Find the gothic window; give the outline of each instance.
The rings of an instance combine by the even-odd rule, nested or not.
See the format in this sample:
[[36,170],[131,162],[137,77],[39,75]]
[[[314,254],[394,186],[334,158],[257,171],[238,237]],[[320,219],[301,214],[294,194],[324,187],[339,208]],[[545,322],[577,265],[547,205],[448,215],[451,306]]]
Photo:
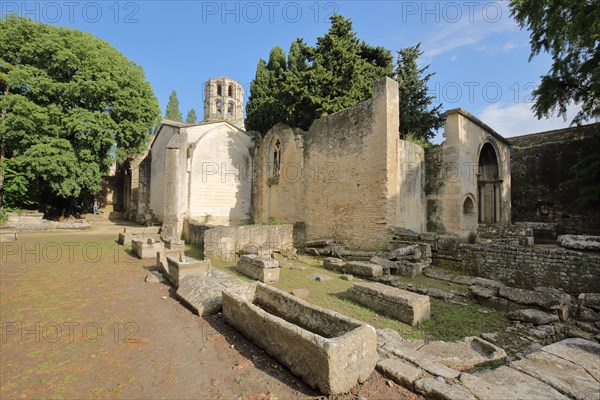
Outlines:
[[227,115],[229,116],[233,116],[234,108],[234,104],[232,102],[228,102],[227,107]]
[[467,197],[464,202],[463,205],[463,213],[466,214],[473,214],[475,213],[475,209],[473,201],[470,197]]
[[222,85],[219,83],[217,83],[217,95],[220,96],[222,95]]
[[217,115],[221,115],[222,113],[222,102],[219,100],[217,100],[216,103],[216,113]]
[[273,147],[273,172],[272,176],[277,178],[280,174],[281,162],[281,144],[279,139],[277,139],[274,146]]
[[233,93],[234,89],[233,85],[229,85],[228,88],[228,97],[233,97]]

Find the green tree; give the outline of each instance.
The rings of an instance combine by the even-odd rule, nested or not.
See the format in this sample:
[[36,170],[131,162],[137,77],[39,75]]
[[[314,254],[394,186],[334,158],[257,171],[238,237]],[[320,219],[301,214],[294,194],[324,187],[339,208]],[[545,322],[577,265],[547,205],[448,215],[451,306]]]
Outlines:
[[173,90],[170,95],[166,108],[165,118],[173,121],[182,122],[182,114],[179,108],[179,101],[175,90]]
[[197,123],[197,116],[196,112],[194,108],[191,108],[188,112],[188,113],[186,117],[186,123],[193,124]]
[[411,140],[422,140],[427,141],[435,135],[435,131],[444,125],[444,116],[441,111],[442,105],[438,105],[432,108],[434,97],[428,95],[428,87],[427,83],[434,73],[426,73],[429,65],[422,68],[418,68],[418,59],[423,53],[420,49],[420,43],[415,46],[406,48],[399,51],[395,75],[399,88],[400,137],[405,138],[410,136]]
[[71,207],[88,199],[100,190],[102,177],[113,162],[138,153],[147,145],[148,135],[159,114],[158,102],[149,83],[145,79],[143,70],[107,43],[85,32],[38,23],[12,14],[0,21],[0,101],[0,141],[3,153],[0,166],[3,177],[2,194],[6,193],[6,206],[21,207],[29,204]]
[[549,72],[542,77],[539,87],[532,92],[535,100],[533,110],[537,118],[547,117],[555,113],[566,119],[567,107],[570,103],[581,104],[581,108],[572,122],[578,123],[600,117],[600,3],[596,0],[510,0],[511,14],[522,28],[530,29],[531,59],[543,51],[551,55],[553,62]]
[[247,112],[246,127],[264,133],[279,121],[294,127],[308,129],[315,119],[357,104],[371,96],[373,83],[381,77],[393,75],[393,57],[389,51],[381,47],[374,47],[360,41],[352,30],[352,22],[339,15],[332,15],[329,32],[318,39],[315,47],[307,46],[300,38],[293,42],[286,62],[285,53],[278,47],[272,49],[267,63],[261,60],[257,67],[256,76],[251,85]]

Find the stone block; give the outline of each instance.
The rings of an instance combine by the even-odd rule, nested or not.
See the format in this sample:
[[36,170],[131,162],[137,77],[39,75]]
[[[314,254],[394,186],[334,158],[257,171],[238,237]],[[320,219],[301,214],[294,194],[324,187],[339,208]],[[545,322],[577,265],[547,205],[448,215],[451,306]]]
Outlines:
[[481,298],[488,299],[494,297],[498,295],[499,289],[497,288],[491,288],[477,285],[473,285],[469,287],[469,290],[477,299]]
[[569,399],[550,386],[528,375],[506,366],[502,366],[491,371],[487,371],[478,375],[481,381],[509,388],[521,399],[525,400],[532,399],[557,400],[565,400]]
[[598,397],[598,381],[580,365],[543,351],[530,354],[521,360],[510,363],[510,367],[516,369],[533,377],[547,384],[568,397],[578,400],[594,399]]
[[270,258],[262,257],[255,255],[242,255],[238,263],[236,270],[249,277],[267,283],[277,282],[279,280],[280,270],[279,262]]
[[428,296],[421,295],[379,283],[369,282],[359,282],[354,284],[347,292],[349,298],[378,312],[413,326],[420,322],[429,318],[430,314],[430,302]]
[[485,381],[474,375],[463,373],[460,377],[461,384],[479,399],[520,400],[519,396],[511,390],[510,386],[497,385],[497,384],[491,382]]
[[240,279],[223,271],[216,269],[212,269],[206,274],[194,274],[185,276],[181,279],[179,288],[176,293],[177,297],[194,310],[194,312],[201,316],[213,315],[222,309],[222,293],[225,289],[231,291],[246,299],[250,299],[254,296],[255,285],[241,281]]
[[269,246],[262,246],[255,244],[247,244],[237,253],[241,256],[246,255],[257,255],[257,256],[270,258],[273,252]]
[[170,237],[165,240],[165,249],[170,250],[176,250],[185,251],[185,241],[177,238]]
[[345,268],[345,272],[356,276],[360,276],[372,278],[375,278],[383,276],[383,268],[379,265],[366,262],[352,261],[346,264]]
[[309,304],[287,293],[259,282],[251,302],[229,291],[223,291],[223,313],[225,321],[288,368],[296,375],[301,377],[308,385],[326,394],[335,394],[347,392],[359,382],[366,380],[372,373],[378,360],[375,328],[326,309]]
[[579,338],[569,338],[553,344],[542,347],[542,351],[556,356],[572,362],[583,367],[583,368],[599,382],[600,382],[600,344],[587,340]]
[[562,247],[579,250],[591,250],[600,251],[600,236],[578,235],[559,235],[557,239],[557,244]]
[[381,257],[375,256],[370,259],[370,263],[376,264],[382,266],[384,274],[386,275],[391,274],[395,274],[398,269],[398,264],[395,262]]
[[499,347],[478,337],[467,337],[461,342],[452,342],[434,341],[427,343],[418,349],[417,356],[429,360],[434,360],[450,368],[460,371],[467,371],[479,366],[484,366],[503,361],[506,357],[506,352]]
[[345,262],[341,259],[333,257],[328,257],[323,260],[323,267],[329,270],[335,271],[338,272],[343,272],[345,269],[346,262]]
[[425,378],[415,381],[415,389],[422,394],[428,399],[447,400],[479,400],[472,395],[470,391],[463,387],[455,385],[450,385],[433,378]]
[[555,314],[551,314],[540,310],[534,309],[525,309],[521,310],[517,310],[509,312],[506,316],[511,320],[517,320],[522,322],[531,323],[535,325],[542,325],[558,321],[559,317]]
[[207,274],[211,267],[211,260],[197,260],[187,256],[176,258],[167,256],[168,276],[169,281],[177,288],[182,278],[188,275]]
[[168,256],[179,259],[182,257],[186,257],[184,251],[180,250],[165,250],[156,252],[156,266],[161,272],[165,274],[165,275],[169,273],[167,261],[166,257]]
[[557,310],[564,306],[568,301],[569,297],[562,292],[559,294],[555,292],[546,292],[529,290],[504,286],[499,289],[499,296],[503,297],[520,304],[529,305],[536,305],[545,309]]
[[578,305],[584,307],[591,308],[595,310],[600,311],[600,293],[581,293],[578,298]]
[[388,377],[398,384],[411,390],[414,390],[414,382],[420,378],[424,374],[422,370],[409,363],[396,358],[389,358],[380,361],[377,365],[377,370],[381,372],[384,375]]
[[124,232],[120,232],[118,236],[118,244],[121,245],[130,245],[133,237],[133,235],[132,233]]
[[151,258],[153,259],[157,257],[157,252],[164,250],[164,246],[163,242],[157,241],[151,238],[147,239],[132,239],[132,251],[136,254],[138,258],[143,259],[147,259]]
[[145,279],[145,282],[154,283],[160,283],[165,281],[164,277],[163,276],[160,272],[154,271],[149,271]]

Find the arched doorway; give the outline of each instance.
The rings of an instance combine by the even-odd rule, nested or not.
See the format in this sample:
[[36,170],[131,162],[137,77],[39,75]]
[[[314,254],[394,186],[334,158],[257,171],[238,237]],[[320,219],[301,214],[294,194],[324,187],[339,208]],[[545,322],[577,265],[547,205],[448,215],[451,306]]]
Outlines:
[[479,206],[478,211],[478,219],[479,223],[488,224],[497,223],[501,221],[500,209],[501,189],[502,180],[500,175],[500,171],[497,154],[495,148],[491,143],[487,142],[482,146],[479,157],[478,164],[478,202]]

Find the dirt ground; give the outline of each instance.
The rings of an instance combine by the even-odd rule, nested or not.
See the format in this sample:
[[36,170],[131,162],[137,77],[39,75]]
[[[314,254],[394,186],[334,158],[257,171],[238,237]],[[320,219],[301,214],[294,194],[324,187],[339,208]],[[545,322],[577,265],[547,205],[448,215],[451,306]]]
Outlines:
[[[100,398],[140,399],[144,398],[177,399],[289,399],[321,397],[319,393],[311,389],[282,366],[225,324],[220,315],[204,319],[195,315],[178,302],[171,287],[166,284],[152,284],[144,282],[147,271],[155,262],[138,260],[125,252],[116,243],[116,231],[109,233],[104,231],[49,233],[20,235],[17,243],[0,243],[0,399],[75,399]],[[333,399],[352,399],[361,396],[368,399],[417,399],[421,398],[375,373],[365,383],[356,387],[348,394],[329,397]]]

